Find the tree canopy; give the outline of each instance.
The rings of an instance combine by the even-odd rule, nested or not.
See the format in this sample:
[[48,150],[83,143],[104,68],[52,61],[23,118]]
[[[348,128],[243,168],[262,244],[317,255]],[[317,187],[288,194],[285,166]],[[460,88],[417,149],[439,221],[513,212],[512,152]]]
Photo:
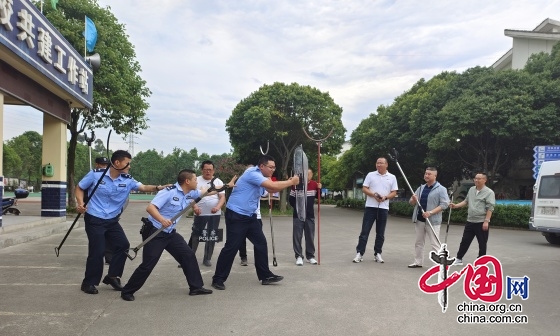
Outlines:
[[146,100],[151,94],[144,80],[140,77],[141,67],[137,61],[134,46],[130,43],[123,24],[119,23],[108,7],[104,8],[100,7],[97,0],[66,0],[58,3],[56,10],[46,5],[44,15],[78,51],[84,50],[84,39],[82,35],[84,28],[84,18],[86,14],[96,25],[98,36],[95,52],[99,53],[101,57],[101,68],[94,73],[93,90],[93,107],[91,111],[78,109],[71,109],[71,121],[68,127],[71,134],[70,144],[68,150],[68,178],[69,204],[73,205],[75,201],[74,194],[76,147],[78,135],[87,129],[111,128],[118,134],[138,133],[143,129],[147,129],[147,120],[145,112],[149,106]]
[[506,176],[514,165],[520,162],[532,162],[533,146],[558,143],[560,132],[556,126],[560,120],[559,96],[560,60],[560,48],[557,44],[551,54],[541,54],[533,56],[524,70],[514,70],[496,71],[492,68],[478,67],[471,68],[462,73],[444,72],[427,81],[422,78],[409,90],[397,97],[391,105],[379,107],[376,113],[363,120],[351,136],[352,149],[346,152],[336,164],[337,170],[345,170],[345,181],[350,181],[357,173],[376,169],[373,165],[376,157],[385,156],[392,147],[400,151],[399,162],[413,184],[422,183],[423,170],[428,166],[436,166],[439,170],[438,180],[446,186],[453,181],[472,177],[473,172],[482,171],[488,174],[490,183]]
[[329,136],[322,144],[321,153],[326,155],[333,154],[338,154],[344,141],[345,131],[341,120],[342,108],[335,103],[328,93],[322,92],[315,88],[294,83],[288,85],[277,82],[271,85],[264,85],[248,97],[242,100],[234,109],[231,116],[226,122],[226,126],[235,155],[243,163],[256,163],[261,153],[261,148],[265,152],[269,143],[269,152],[276,160],[278,178],[286,178],[289,171],[288,167],[292,163],[294,150],[299,144],[303,146],[312,167],[316,167],[317,145],[306,136],[305,131],[314,139],[321,139]]
[[265,85],[240,102],[235,108],[226,123],[226,129],[230,136],[230,141],[234,149],[234,154],[244,163],[255,163],[261,154],[261,146],[264,152],[270,143],[269,155],[275,157],[279,171],[286,175],[294,149],[302,143],[309,159],[313,162],[313,157],[317,155],[317,145],[306,137],[304,130],[312,137],[318,139],[326,137],[332,129],[332,135],[322,143],[321,154],[338,154],[344,139],[345,129],[341,122],[342,108],[336,105],[328,93],[324,93],[314,88],[293,83],[289,85],[277,82],[271,85]]

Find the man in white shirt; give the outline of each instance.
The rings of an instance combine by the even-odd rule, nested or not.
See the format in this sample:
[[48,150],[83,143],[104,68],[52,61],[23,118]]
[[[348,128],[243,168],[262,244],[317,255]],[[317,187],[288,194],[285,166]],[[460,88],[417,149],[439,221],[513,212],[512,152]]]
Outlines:
[[368,173],[364,181],[362,189],[364,194],[367,196],[366,200],[361,232],[359,236],[358,243],[356,250],[357,254],[353,260],[354,264],[362,261],[369,235],[374,223],[376,224],[376,235],[374,247],[375,262],[385,263],[381,255],[384,241],[384,235],[388,214],[389,204],[389,200],[396,197],[398,188],[395,176],[387,171],[388,167],[388,162],[386,158],[381,157],[376,160],[376,171]]
[[[203,235],[203,230],[206,230],[206,236],[210,237],[212,232],[217,235],[221,214],[221,209],[225,202],[225,190],[215,195],[206,196],[197,203],[198,208],[200,208],[200,215],[195,215],[192,228],[192,232],[189,245],[196,254],[199,241],[199,236]],[[197,177],[198,189],[207,189],[211,180],[214,176],[215,167],[212,161],[208,160],[202,162],[202,175]],[[215,244],[215,241],[207,241],[205,245],[203,261],[204,265],[209,267],[212,265],[211,260]],[[218,178],[213,182],[216,187],[222,186],[223,182]]]

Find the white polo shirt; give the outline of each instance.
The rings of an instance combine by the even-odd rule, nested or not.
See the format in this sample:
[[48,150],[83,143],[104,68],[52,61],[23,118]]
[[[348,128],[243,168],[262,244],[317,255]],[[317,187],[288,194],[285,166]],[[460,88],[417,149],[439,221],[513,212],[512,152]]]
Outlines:
[[[392,174],[388,172],[382,175],[378,171],[374,171],[367,174],[367,175],[364,181],[363,186],[369,188],[369,190],[382,196],[386,196],[392,192],[398,190],[397,182],[396,177]],[[378,207],[384,209],[389,209],[389,200],[379,202],[374,198],[368,195],[366,199],[365,207]]]

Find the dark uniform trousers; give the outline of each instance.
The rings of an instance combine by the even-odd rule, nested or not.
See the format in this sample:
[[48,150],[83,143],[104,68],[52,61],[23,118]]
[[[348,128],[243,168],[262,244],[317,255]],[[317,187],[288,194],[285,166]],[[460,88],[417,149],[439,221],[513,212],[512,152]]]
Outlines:
[[[142,262],[134,272],[126,285],[122,289],[122,294],[133,294],[141,288],[158,262],[164,250],[170,253],[181,266],[190,289],[202,288],[204,284],[202,278],[195,254],[181,235],[174,230],[169,233],[161,232],[145,245],[143,249]],[[152,227],[151,232],[147,234],[150,235],[158,229]]]
[[225,282],[229,275],[236,255],[244,240],[247,239],[254,245],[254,255],[256,271],[259,281],[275,275],[270,271],[268,263],[268,253],[267,242],[262,229],[262,226],[254,213],[252,216],[245,216],[226,208],[225,218],[226,226],[226,241],[217,261],[215,274],[213,277],[213,282]]
[[126,259],[126,252],[130,246],[129,242],[121,226],[118,221],[119,217],[111,219],[104,219],[93,216],[85,212],[84,218],[85,224],[85,230],[88,237],[88,255],[86,265],[85,275],[83,281],[84,284],[93,285],[99,285],[103,272],[103,260],[106,240],[110,242],[114,249],[114,255],[110,263],[108,274],[111,277],[121,277],[123,272]]
[[[247,248],[246,239],[244,239],[241,244],[241,245],[239,249],[239,255],[242,260],[246,260],[247,258]],[[257,219],[262,230],[262,228],[263,224],[261,219]]]
[[486,255],[487,247],[487,243],[489,236],[489,230],[485,231],[482,228],[484,222],[468,222],[467,220],[464,230],[458,253],[457,254],[457,259],[462,259],[467,252],[474,238],[476,237],[479,245],[479,250],[478,257]]

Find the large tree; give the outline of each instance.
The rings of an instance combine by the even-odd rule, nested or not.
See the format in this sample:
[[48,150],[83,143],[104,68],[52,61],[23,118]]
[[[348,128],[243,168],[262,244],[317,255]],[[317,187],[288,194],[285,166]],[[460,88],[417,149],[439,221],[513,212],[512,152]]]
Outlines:
[[197,167],[200,163],[198,154],[198,150],[194,148],[189,151],[188,152],[182,149],[175,147],[171,153],[165,157],[162,163],[164,170],[168,172],[171,180],[173,183],[176,179],[177,173],[183,169],[191,169],[195,170],[199,168]]
[[23,161],[22,160],[14,148],[12,148],[8,143],[3,143],[3,172],[4,176],[9,177],[17,177],[21,176],[22,169],[23,165]]
[[70,206],[75,206],[74,187],[76,181],[75,170],[76,148],[79,134],[87,129],[102,128],[111,128],[118,134],[138,133],[143,129],[147,129],[147,120],[145,112],[149,106],[145,99],[151,94],[145,82],[140,76],[141,68],[136,59],[134,47],[129,41],[123,24],[119,23],[109,8],[101,8],[96,0],[66,0],[58,3],[56,11],[49,6],[45,6],[44,14],[49,20],[74,47],[77,51],[82,51],[84,44],[82,33],[84,29],[84,19],[86,15],[96,24],[98,35],[95,51],[101,55],[101,68],[94,74],[93,87],[93,106],[92,110],[71,109],[71,120],[68,128],[71,134],[68,151],[68,201]]
[[[276,158],[277,173],[279,178],[286,178],[289,171],[288,167],[292,162],[293,152],[298,145],[302,144],[311,163],[315,162],[317,155],[317,144],[309,140],[305,134],[304,130],[312,137],[316,139],[324,138],[331,134],[322,144],[321,153],[333,155],[338,153],[344,140],[345,130],[341,122],[342,108],[335,103],[328,93],[319,91],[318,89],[293,83],[289,85],[277,82],[271,85],[264,85],[248,97],[242,100],[234,109],[231,116],[226,122],[226,126],[235,155],[244,163],[255,163],[261,154],[260,147],[265,151],[269,143],[269,154]],[[285,196],[280,207],[285,208]]]
[[11,139],[7,143],[8,147],[14,150],[19,157],[21,162],[21,170],[18,175],[13,177],[23,178],[27,180],[29,184],[34,184],[41,178],[42,136],[38,133],[34,131],[27,131],[22,134]]
[[558,99],[557,86],[549,81],[545,81],[524,71],[510,70],[497,72],[490,69],[478,75],[459,97],[448,102],[438,114],[441,125],[429,142],[430,149],[446,153],[450,157],[455,157],[461,160],[464,168],[474,171],[483,170],[489,174],[489,181],[493,181],[498,174],[503,176],[511,165],[519,159],[532,157],[532,148],[538,142],[553,143],[559,134],[556,126],[560,121],[560,116],[554,101]]
[[[343,155],[340,161],[340,168],[344,170],[345,181],[350,181],[359,177],[363,177],[370,171],[375,170],[375,162],[378,157],[388,157],[388,153],[394,148],[399,152],[399,163],[413,185],[421,184],[424,168],[428,165],[440,166],[439,158],[430,157],[428,149],[428,143],[440,123],[437,114],[456,92],[450,88],[449,83],[459,75],[455,73],[444,72],[427,81],[422,78],[408,90],[396,98],[392,104],[379,106],[376,114],[372,114],[361,122],[359,126],[353,131],[350,140],[353,147]],[[406,187],[405,183],[395,165],[390,162],[389,170],[400,178],[399,185]]]
[[[168,172],[164,169],[164,165],[163,163],[165,158],[162,152],[158,152],[154,149],[143,152],[140,152],[135,155],[131,168],[131,172],[137,180],[147,184],[164,185],[168,183],[173,183],[176,179],[176,174],[179,172]],[[173,173],[175,174],[175,177],[172,178]]]

